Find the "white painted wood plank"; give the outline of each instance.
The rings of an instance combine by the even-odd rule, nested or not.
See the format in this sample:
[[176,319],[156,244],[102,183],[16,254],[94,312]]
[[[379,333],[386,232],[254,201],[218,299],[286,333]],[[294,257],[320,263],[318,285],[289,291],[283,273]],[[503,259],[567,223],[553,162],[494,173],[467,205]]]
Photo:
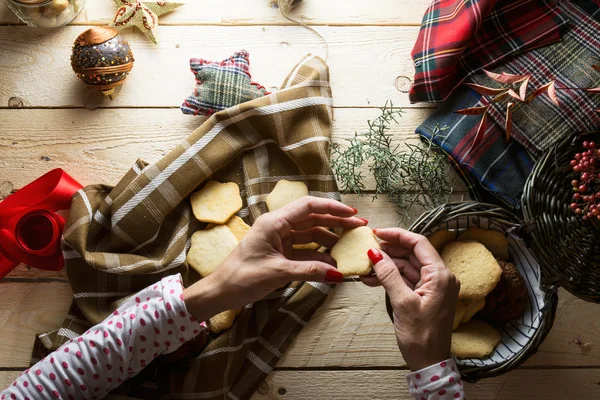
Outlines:
[[[10,181],[15,188],[20,188],[53,168],[62,168],[84,185],[95,183],[116,184],[138,157],[152,163],[156,162],[184,139],[206,119],[184,115],[177,109],[99,109],[92,111],[84,109],[0,109],[0,123],[2,131],[0,138],[0,182]],[[349,109],[341,108],[334,111],[333,142],[344,144],[346,139],[353,137],[355,131],[364,132],[367,126],[367,120],[376,118],[380,113],[377,109]],[[399,144],[419,142],[414,130],[431,113],[430,109],[407,109],[397,125],[391,125],[391,132]],[[368,189],[374,189],[373,178],[364,180]],[[458,191],[465,191],[466,187],[455,177]],[[370,176],[365,169],[365,177]]]
[[[252,398],[252,400],[303,400],[307,399],[352,400],[413,400],[408,392],[407,383],[405,379],[406,371],[358,370],[359,371],[276,371],[269,376]],[[600,369],[560,369],[540,370],[536,369],[516,370],[500,377],[483,380],[475,384],[465,384],[466,394],[469,400],[485,400],[542,399],[546,400],[581,399],[600,399]]]
[[[106,102],[105,107],[179,107],[195,87],[194,75],[189,71],[189,58],[196,57],[212,60],[221,60],[244,48],[250,52],[252,78],[268,88],[277,88],[297,63],[309,52],[324,57],[325,51],[322,41],[312,33],[300,27],[282,26],[259,27],[255,26],[235,27],[201,26],[159,26],[160,42],[156,47],[139,32],[127,32],[122,35],[130,42],[136,62],[119,95],[115,100]],[[316,28],[329,43],[329,61],[334,102],[337,107],[358,107],[381,106],[389,99],[399,106],[409,104],[407,91],[414,72],[410,52],[419,29],[415,27],[330,27],[320,26]],[[70,65],[71,45],[84,28],[73,26],[54,31],[17,26],[0,26],[0,108],[6,108],[11,97],[20,97],[25,107],[82,107],[85,85],[75,76]]]
[[[345,371],[276,371],[269,375],[252,397],[252,400],[296,400],[317,399],[346,400],[350,399],[361,400],[413,400],[408,391],[406,381],[404,377],[407,371],[373,370],[349,370]],[[560,368],[558,369],[530,369],[513,371],[502,377],[487,379],[474,384],[465,384],[467,397],[472,400],[486,400],[543,399],[552,400],[575,399],[594,399],[600,397],[600,387],[598,383],[600,368],[578,369]],[[0,388],[8,387],[18,376],[21,371],[1,371],[0,376]]]
[[0,283],[0,288],[3,298],[0,310],[0,368],[13,367],[27,367],[31,358],[31,354],[36,334],[59,328],[70,306],[72,299],[72,293],[68,283],[54,282],[50,283]]
[[[430,0],[378,0],[367,4],[362,0],[304,0],[300,6],[290,13],[290,17],[311,25],[419,25],[426,8],[430,5]],[[291,23],[281,15],[273,0],[188,0],[185,6],[159,18],[160,25],[197,25],[201,24],[220,25],[286,25]],[[87,0],[87,5],[73,24],[95,24],[106,25],[113,19],[117,8],[111,0]],[[0,24],[11,24],[18,23],[16,16],[8,9],[4,2],[0,2]]]
[[[325,368],[350,367],[406,367],[405,363],[398,351],[392,324],[385,309],[385,296],[382,288],[369,288],[359,283],[344,283],[331,295],[298,336],[278,364],[278,368],[321,367]],[[558,314],[553,329],[536,354],[526,362],[525,366],[600,366],[600,350],[597,333],[600,329],[600,322],[596,317],[600,311],[600,305],[588,303],[561,290]],[[386,223],[374,219],[369,225],[376,228]],[[379,207],[385,207],[385,203],[379,203]]]

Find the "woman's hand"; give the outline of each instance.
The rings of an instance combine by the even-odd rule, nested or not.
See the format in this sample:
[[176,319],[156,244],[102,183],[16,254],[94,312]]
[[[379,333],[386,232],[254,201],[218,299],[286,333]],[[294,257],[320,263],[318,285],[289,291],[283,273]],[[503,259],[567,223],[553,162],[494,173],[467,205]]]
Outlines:
[[450,352],[453,321],[460,284],[454,274],[446,268],[438,253],[425,237],[399,228],[375,230],[375,234],[382,240],[382,252],[372,248],[368,254],[373,263],[376,276],[364,277],[363,281],[369,285],[374,286],[380,283],[388,294],[393,309],[395,331],[399,348],[405,360],[412,371],[419,370],[449,358]]
[[354,216],[358,210],[333,200],[311,197],[304,197],[277,210],[260,216],[239,244],[214,273],[196,283],[184,291],[184,299],[189,312],[199,321],[203,321],[220,312],[231,309],[236,309],[261,299],[275,290],[293,281],[314,281],[330,283],[341,283],[344,276],[334,267],[335,263],[329,254],[321,253],[315,250],[294,250],[292,245],[315,242],[329,248],[337,242],[339,236],[323,228],[353,228],[366,225],[367,221]]

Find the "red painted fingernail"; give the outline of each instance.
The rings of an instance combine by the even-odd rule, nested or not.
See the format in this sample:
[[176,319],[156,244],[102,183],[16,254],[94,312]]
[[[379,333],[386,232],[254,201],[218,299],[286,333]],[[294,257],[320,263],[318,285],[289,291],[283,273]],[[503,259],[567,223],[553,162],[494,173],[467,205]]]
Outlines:
[[370,223],[369,222],[367,219],[359,217],[356,217],[361,220],[366,224]]
[[336,270],[329,270],[326,272],[325,281],[328,283],[339,283],[343,282],[343,274]]
[[369,258],[373,264],[377,264],[379,262],[383,259],[383,257],[379,250],[375,249],[376,248],[372,248],[368,250],[367,254]]
[[358,210],[356,208],[352,207],[351,208],[355,211],[353,212],[358,213]]

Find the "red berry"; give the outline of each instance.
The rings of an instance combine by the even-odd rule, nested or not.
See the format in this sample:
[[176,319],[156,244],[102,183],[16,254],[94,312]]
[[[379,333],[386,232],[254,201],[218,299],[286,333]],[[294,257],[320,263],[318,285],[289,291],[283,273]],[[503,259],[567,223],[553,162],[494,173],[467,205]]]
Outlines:
[[588,188],[587,187],[587,186],[583,184],[579,186],[579,192],[582,193],[586,192]]
[[583,147],[586,148],[590,147],[589,146],[589,142],[585,141],[583,143]]
[[577,208],[578,204],[574,202],[575,203],[571,203],[570,208],[571,206],[571,209],[575,210]]

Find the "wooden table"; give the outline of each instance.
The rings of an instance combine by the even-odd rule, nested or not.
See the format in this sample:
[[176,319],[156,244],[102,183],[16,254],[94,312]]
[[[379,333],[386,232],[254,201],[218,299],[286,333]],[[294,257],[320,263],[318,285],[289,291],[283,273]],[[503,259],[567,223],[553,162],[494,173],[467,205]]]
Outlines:
[[[250,52],[252,78],[268,87],[278,87],[291,68],[308,52],[324,55],[324,46],[314,34],[285,20],[270,0],[188,0],[186,7],[160,18],[159,45],[155,47],[138,32],[127,31],[123,34],[131,44],[137,62],[119,97],[92,112],[82,107],[83,86],[70,69],[69,58],[72,42],[89,25],[106,25],[116,9],[110,0],[88,0],[87,7],[71,27],[48,31],[24,27],[0,1],[0,185],[17,189],[51,169],[61,167],[84,184],[99,183],[114,184],[138,157],[153,163],[203,122],[204,118],[184,116],[177,107],[195,86],[187,60],[193,56],[217,61],[244,47]],[[406,96],[413,72],[409,53],[418,33],[420,20],[430,0],[308,0],[293,14],[320,32],[328,42],[335,111],[334,140],[339,142],[366,126],[366,121],[379,115],[377,109],[389,99],[406,110],[401,124],[393,130],[398,141],[415,141],[414,128],[430,113],[430,107],[410,105]],[[404,376],[408,370],[397,349],[391,325],[385,311],[382,289],[370,289],[358,283],[345,283],[339,286],[293,343],[253,399],[409,399]],[[555,327],[535,356],[531,357],[524,366],[501,377],[466,386],[470,399],[564,398],[600,399],[600,308],[562,292]],[[28,364],[35,333],[57,329],[72,299],[65,272],[51,273],[19,267],[0,282],[0,388],[9,384]],[[382,197],[372,203],[370,198],[344,195],[344,201],[358,208],[374,227],[395,226],[397,210]],[[454,199],[468,198],[463,186],[457,185]]]

